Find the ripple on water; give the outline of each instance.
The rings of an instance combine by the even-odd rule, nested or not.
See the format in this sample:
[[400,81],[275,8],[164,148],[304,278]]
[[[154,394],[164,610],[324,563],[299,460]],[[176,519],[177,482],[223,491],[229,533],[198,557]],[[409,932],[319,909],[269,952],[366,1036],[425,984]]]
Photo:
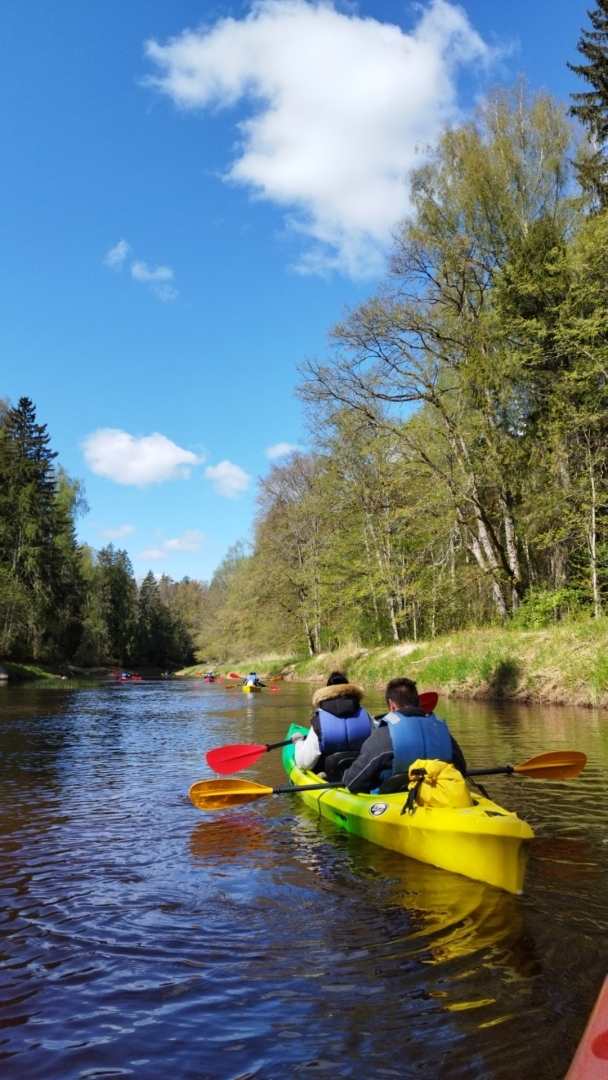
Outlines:
[[[10,1080],[122,1076],[184,1080],[269,1080],[316,1075],[369,1076],[555,1080],[563,1075],[604,972],[608,925],[605,904],[608,865],[606,781],[608,730],[593,714],[446,704],[445,712],[473,765],[522,760],[542,750],[570,745],[589,753],[590,766],[578,781],[554,783],[499,779],[490,782],[491,795],[529,820],[537,831],[523,900],[405,859],[342,833],[291,799],[271,799],[221,815],[197,815],[184,795],[193,780],[208,775],[204,754],[214,744],[279,740],[290,722],[308,718],[308,688],[284,685],[280,694],[248,701],[197,681],[47,692],[11,687],[0,698],[0,726],[6,782],[0,794],[0,1060]],[[281,776],[280,757],[269,753],[249,776],[272,784]]]

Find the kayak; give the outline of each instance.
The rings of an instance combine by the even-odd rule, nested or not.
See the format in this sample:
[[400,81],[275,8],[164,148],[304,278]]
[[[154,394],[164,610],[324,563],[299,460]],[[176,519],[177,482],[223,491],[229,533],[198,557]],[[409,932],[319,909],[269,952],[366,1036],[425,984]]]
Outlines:
[[[404,792],[387,795],[352,794],[345,788],[333,788],[325,790],[303,791],[300,796],[309,807],[349,832],[360,836],[373,843],[414,859],[497,887],[514,894],[522,893],[529,845],[535,835],[530,826],[516,815],[477,793],[472,791],[473,806],[464,808],[437,808],[418,806],[414,814],[402,813],[406,797]],[[319,778],[312,772],[299,769],[294,762],[295,747],[291,743],[283,749],[283,763],[292,784],[297,787],[318,782]],[[290,725],[288,739],[296,733],[307,734],[307,729],[298,725]]]
[[205,677],[204,680],[207,683],[211,683],[215,682],[215,678],[213,677]]
[[607,1080],[608,1076],[608,978],[606,978],[580,1043],[565,1080]]
[[260,693],[262,688],[257,686],[251,685],[243,685],[242,689],[244,693]]

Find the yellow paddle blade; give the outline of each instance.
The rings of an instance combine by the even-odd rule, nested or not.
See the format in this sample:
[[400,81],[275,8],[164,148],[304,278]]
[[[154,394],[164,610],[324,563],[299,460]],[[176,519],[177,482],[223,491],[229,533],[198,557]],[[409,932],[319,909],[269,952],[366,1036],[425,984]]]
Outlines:
[[573,777],[579,774],[586,764],[587,758],[584,753],[575,751],[556,751],[542,754],[514,767],[514,772],[526,775],[532,778],[547,779],[565,779]]
[[273,788],[247,781],[235,779],[213,779],[196,782],[192,785],[189,791],[189,796],[193,804],[199,809],[207,811],[227,808],[249,802],[262,797],[273,794]]

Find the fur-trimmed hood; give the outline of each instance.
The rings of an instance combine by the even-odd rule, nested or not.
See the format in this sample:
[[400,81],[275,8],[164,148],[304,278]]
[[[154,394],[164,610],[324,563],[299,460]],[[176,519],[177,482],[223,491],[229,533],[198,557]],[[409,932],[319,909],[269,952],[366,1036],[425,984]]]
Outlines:
[[354,698],[361,703],[364,692],[362,687],[356,684],[347,683],[328,686],[317,689],[314,693],[312,699],[312,706],[316,709],[325,701],[341,697],[350,698]]

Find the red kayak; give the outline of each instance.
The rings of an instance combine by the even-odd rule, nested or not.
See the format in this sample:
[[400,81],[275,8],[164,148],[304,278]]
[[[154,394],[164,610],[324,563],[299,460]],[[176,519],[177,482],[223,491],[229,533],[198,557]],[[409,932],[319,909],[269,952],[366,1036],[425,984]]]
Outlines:
[[608,1080],[608,976],[605,980],[588,1023],[565,1080]]

